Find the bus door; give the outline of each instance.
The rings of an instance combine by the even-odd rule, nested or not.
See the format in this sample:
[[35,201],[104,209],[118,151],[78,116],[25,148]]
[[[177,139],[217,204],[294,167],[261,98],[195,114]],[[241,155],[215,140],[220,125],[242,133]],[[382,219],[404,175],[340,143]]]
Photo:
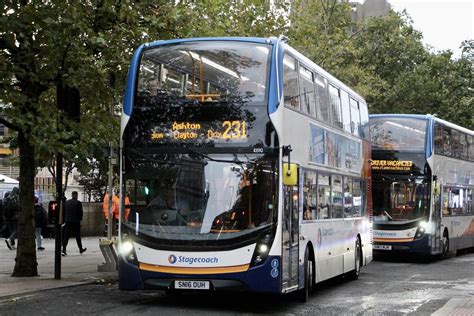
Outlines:
[[434,224],[435,229],[432,233],[432,253],[441,253],[443,250],[441,231],[442,229],[441,225],[442,223],[442,218],[441,191],[441,187],[438,181],[434,180],[432,183],[433,187],[432,193],[433,192],[431,204],[432,215],[432,220]]
[[[296,177],[296,185],[283,185],[284,201],[282,229],[282,291],[298,286],[298,273],[299,247],[299,192],[297,176]],[[295,168],[295,172],[297,175],[297,169]]]

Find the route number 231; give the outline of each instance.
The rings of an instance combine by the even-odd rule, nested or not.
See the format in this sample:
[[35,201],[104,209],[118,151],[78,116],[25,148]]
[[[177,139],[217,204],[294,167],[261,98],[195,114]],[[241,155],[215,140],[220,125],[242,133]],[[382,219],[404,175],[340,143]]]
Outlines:
[[222,138],[229,139],[238,139],[247,138],[247,125],[245,121],[239,121],[235,120],[237,121],[224,121],[223,124],[224,129],[225,129],[222,135]]

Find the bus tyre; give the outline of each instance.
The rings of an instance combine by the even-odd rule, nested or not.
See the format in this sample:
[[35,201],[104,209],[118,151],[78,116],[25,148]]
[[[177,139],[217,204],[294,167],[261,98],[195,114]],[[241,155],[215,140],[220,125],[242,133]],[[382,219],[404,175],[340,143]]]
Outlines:
[[361,246],[360,239],[356,238],[355,246],[355,250],[354,257],[355,257],[354,264],[354,270],[350,271],[348,274],[349,279],[353,280],[357,280],[360,274],[361,264],[361,256],[362,258],[361,250]]
[[309,252],[307,248],[305,252],[304,267],[304,288],[298,290],[297,294],[297,298],[300,302],[304,303],[308,301],[309,296],[310,291],[311,293],[313,282],[313,263],[311,259],[309,257]]
[[443,259],[448,258],[449,254],[449,239],[448,232],[446,231],[444,231],[442,239],[442,252],[441,256]]

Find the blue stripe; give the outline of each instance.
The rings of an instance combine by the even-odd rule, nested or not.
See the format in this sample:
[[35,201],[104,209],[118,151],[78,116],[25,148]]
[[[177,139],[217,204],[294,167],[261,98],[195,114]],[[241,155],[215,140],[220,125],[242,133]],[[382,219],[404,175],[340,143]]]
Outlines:
[[133,108],[134,97],[136,88],[136,85],[135,85],[138,73],[138,67],[143,49],[146,47],[146,44],[143,44],[136,50],[132,58],[131,64],[129,69],[124,98],[123,105],[123,111],[126,115],[131,116]]
[[[282,54],[283,50],[282,49],[282,45],[276,45],[277,41],[273,41],[273,47],[272,60],[271,64],[269,78],[270,76],[269,85],[268,112],[270,114],[274,113],[277,109],[282,93],[283,86],[282,83],[282,59],[283,61]],[[280,95],[278,95],[277,83],[278,83]],[[276,50],[278,46],[278,51]],[[277,74],[279,75],[277,79]],[[277,72],[278,68],[278,74]]]
[[426,141],[426,152],[425,154],[427,159],[432,156],[433,152],[432,148],[433,144],[434,123],[434,121],[432,118],[428,118]]

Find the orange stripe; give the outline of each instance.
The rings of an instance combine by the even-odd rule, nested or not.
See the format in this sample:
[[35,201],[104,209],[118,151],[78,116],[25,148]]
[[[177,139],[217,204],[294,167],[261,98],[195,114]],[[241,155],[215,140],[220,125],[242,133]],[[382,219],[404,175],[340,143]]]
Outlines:
[[373,241],[376,242],[411,242],[415,239],[413,238],[395,238],[391,239],[381,238],[373,238]]
[[221,267],[206,268],[196,267],[191,268],[185,267],[173,267],[154,265],[144,263],[140,263],[138,267],[142,270],[157,272],[167,273],[184,274],[216,274],[229,273],[244,272],[248,270],[249,264],[235,266]]

